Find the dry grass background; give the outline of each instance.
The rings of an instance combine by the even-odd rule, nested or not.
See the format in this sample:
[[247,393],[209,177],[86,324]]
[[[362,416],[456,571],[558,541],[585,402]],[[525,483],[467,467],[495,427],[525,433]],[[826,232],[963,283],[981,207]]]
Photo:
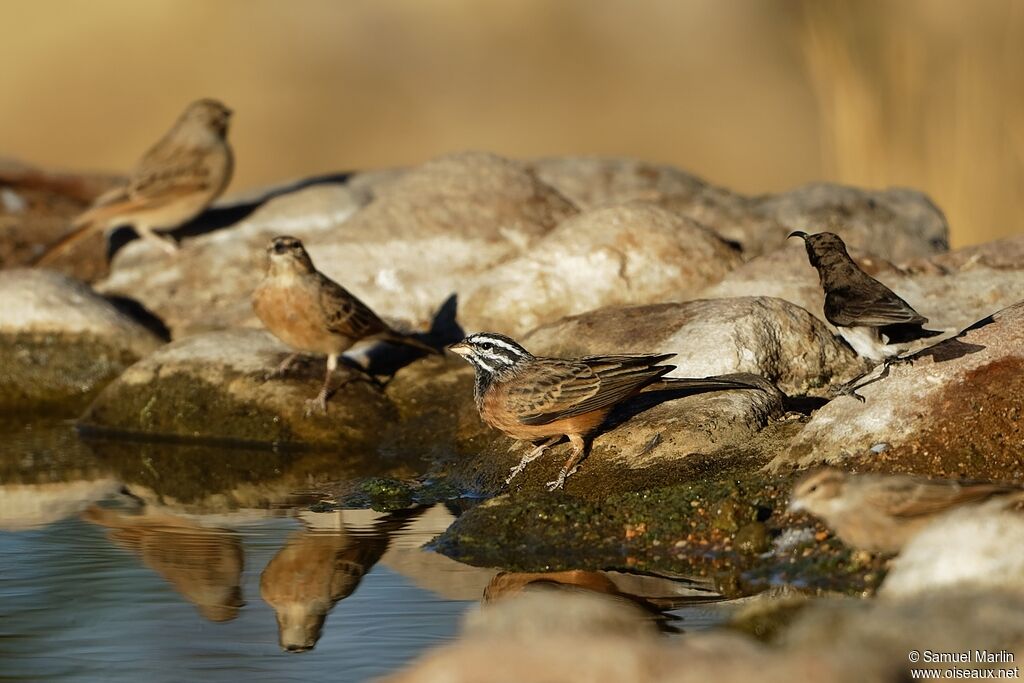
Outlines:
[[627,155],[676,164],[714,182],[748,192],[781,190],[810,180],[829,179],[871,186],[909,185],[929,191],[950,217],[955,246],[1020,232],[1024,196],[1024,1],[1003,0],[516,0],[0,0],[0,154],[60,168],[123,170],[163,131],[188,99],[208,95],[221,98],[238,111],[232,132],[239,163],[233,190],[319,172],[415,163],[447,151],[478,147],[517,157],[573,153]]

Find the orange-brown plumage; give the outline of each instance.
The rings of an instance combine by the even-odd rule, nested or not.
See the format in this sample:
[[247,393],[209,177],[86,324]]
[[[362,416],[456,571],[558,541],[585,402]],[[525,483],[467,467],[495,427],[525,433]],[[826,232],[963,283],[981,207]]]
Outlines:
[[475,399],[483,422],[514,439],[538,443],[510,473],[509,481],[553,444],[566,437],[574,447],[557,480],[549,483],[550,488],[560,488],[583,458],[586,438],[599,428],[615,406],[650,387],[664,384],[666,388],[698,388],[702,390],[752,388],[747,384],[727,379],[711,378],[662,380],[675,366],[660,364],[674,354],[597,356],[569,359],[536,357],[508,337],[491,333],[483,333],[470,336],[449,348],[473,364],[476,371]]
[[[341,355],[359,341],[380,340],[402,344],[432,353],[438,353],[437,349],[393,329],[353,294],[317,270],[301,242],[290,235],[273,238],[268,248],[270,262],[266,276],[253,293],[251,301],[254,311],[269,331],[299,353],[325,354],[328,359],[324,386],[311,405],[325,412],[331,376]],[[277,373],[283,373],[294,358],[294,354],[283,362]]]

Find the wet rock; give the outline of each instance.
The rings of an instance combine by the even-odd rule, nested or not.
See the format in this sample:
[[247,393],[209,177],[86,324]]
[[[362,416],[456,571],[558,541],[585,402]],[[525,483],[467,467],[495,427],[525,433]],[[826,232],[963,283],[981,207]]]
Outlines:
[[516,337],[543,323],[604,306],[678,300],[721,278],[741,261],[738,252],[707,229],[693,221],[653,205],[635,203],[588,211],[562,222],[527,253],[488,271],[480,285],[467,296],[461,313],[469,329],[498,331]]
[[[71,220],[89,206],[94,199],[120,181],[118,177],[109,175],[54,172],[35,167],[16,160],[0,158],[0,269],[29,265],[42,253],[46,246],[55,241],[69,230]],[[61,272],[87,282],[106,274],[106,241],[98,235],[81,243],[80,248],[54,266]]]
[[866,403],[844,396],[819,409],[790,447],[771,462],[772,468],[806,467],[823,462],[851,461],[863,469],[917,473],[954,478],[1024,480],[1019,453],[1024,428],[1021,419],[1024,401],[1024,302],[995,313],[957,336],[915,354],[913,363],[893,366],[887,377],[858,389]]
[[160,346],[161,340],[80,282],[51,271],[15,269],[0,272],[0,382],[0,408],[7,410],[54,410],[66,413],[78,412],[105,384],[134,362]]
[[[79,422],[84,428],[138,434],[274,444],[296,443],[329,445],[350,450],[369,449],[398,413],[377,385],[357,379],[345,383],[329,401],[329,415],[304,415],[305,401],[318,393],[325,361],[319,359],[281,379],[264,379],[267,372],[274,370],[290,351],[263,331],[236,330],[193,336],[171,344],[129,368],[97,397]],[[338,371],[335,381],[341,383],[347,371],[343,368]]]
[[541,180],[555,188],[583,209],[593,209],[637,201],[651,203],[702,224],[727,240],[741,246],[746,256],[759,254],[777,244],[779,234],[785,229],[777,221],[752,210],[751,202],[747,197],[709,184],[693,175],[669,165],[653,164],[633,159],[590,157],[555,157],[527,162]]
[[788,234],[796,229],[811,232],[829,231],[839,234],[850,247],[867,250],[887,260],[898,262],[918,257],[925,257],[947,251],[949,242],[948,225],[940,209],[923,193],[909,189],[868,190],[828,183],[817,183],[774,195],[766,195],[755,200],[755,211],[773,219],[784,228],[762,251],[784,244]]
[[833,336],[822,322],[801,308],[783,300],[769,297],[744,297],[625,307],[611,307],[568,318],[539,328],[525,338],[525,345],[534,353],[567,357],[607,353],[677,353],[668,362],[678,367],[668,376],[697,377],[742,372],[758,374],[772,382],[789,395],[822,394],[831,383],[856,375],[861,363],[849,348]]
[[1012,509],[1006,502],[996,500],[981,506],[969,506],[941,516],[910,540],[895,560],[880,590],[880,595],[889,598],[904,598],[930,592],[935,595],[985,589],[1024,592],[1024,516],[1019,509]]
[[382,315],[411,321],[414,326],[426,326],[441,302],[454,292],[465,291],[476,276],[498,262],[518,256],[563,219],[577,212],[569,201],[512,162],[490,154],[466,153],[443,157],[396,176],[378,177],[366,186],[358,185],[358,175],[347,185],[317,185],[272,199],[236,226],[187,241],[179,255],[169,259],[141,242],[130,244],[116,256],[110,277],[98,287],[106,293],[130,293],[163,318],[176,337],[189,333],[257,323],[249,305],[249,295],[264,274],[266,242],[275,234],[290,233],[304,241],[319,269],[346,286]]
[[[1024,237],[1017,237],[910,261],[898,267],[865,251],[853,249],[852,254],[862,268],[906,300],[930,321],[928,328],[955,332],[996,311],[1016,303],[1024,289]],[[799,305],[824,321],[824,296],[815,269],[809,265],[803,244],[795,243],[749,261],[700,293],[700,298],[747,296],[775,296]],[[934,343],[935,339],[923,341],[917,348]]]

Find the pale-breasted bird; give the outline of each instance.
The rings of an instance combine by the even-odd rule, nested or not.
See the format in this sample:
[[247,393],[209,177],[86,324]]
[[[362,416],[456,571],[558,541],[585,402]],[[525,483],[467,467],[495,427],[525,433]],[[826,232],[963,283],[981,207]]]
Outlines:
[[232,112],[220,102],[210,99],[201,99],[190,104],[167,133],[142,157],[124,185],[115,188],[97,198],[91,207],[73,221],[71,231],[46,249],[35,265],[46,266],[74,245],[95,232],[106,232],[122,225],[130,225],[141,237],[154,243],[170,254],[178,249],[172,238],[159,235],[156,231],[174,229],[194,218],[207,208],[227,187],[233,173],[233,154],[227,139],[228,124]]

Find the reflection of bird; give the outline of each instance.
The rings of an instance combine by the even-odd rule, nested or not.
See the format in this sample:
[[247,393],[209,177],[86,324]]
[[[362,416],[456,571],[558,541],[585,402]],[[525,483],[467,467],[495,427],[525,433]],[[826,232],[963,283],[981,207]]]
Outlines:
[[817,269],[825,295],[824,313],[827,320],[834,325],[841,336],[860,356],[876,362],[895,358],[899,352],[898,346],[942,333],[922,328],[927,320],[887,287],[863,271],[849,255],[841,238],[837,235],[827,232],[813,234],[797,231],[789,235],[803,238],[811,265]]
[[[440,353],[437,349],[393,329],[353,294],[318,271],[301,242],[290,235],[273,238],[268,247],[269,267],[264,279],[252,294],[252,305],[257,315],[270,332],[299,352],[327,354],[327,367],[323,388],[309,406],[325,413],[331,378],[341,354],[359,341],[381,340],[406,345],[431,353]],[[276,374],[284,373],[299,354],[293,354],[282,363]]]
[[209,99],[201,99],[190,104],[168,133],[142,157],[126,183],[100,196],[89,209],[74,220],[71,231],[55,243],[37,260],[36,265],[47,265],[76,243],[97,231],[106,231],[122,225],[131,225],[140,236],[153,242],[169,253],[178,248],[173,239],[159,236],[155,231],[173,229],[194,218],[219,196],[229,183],[233,168],[232,151],[226,139],[230,111],[222,103]]
[[550,490],[560,488],[577,467],[584,454],[586,437],[597,429],[616,405],[648,388],[713,390],[757,388],[734,380],[714,378],[689,379],[679,378],[662,379],[674,366],[659,364],[675,354],[596,356],[573,359],[535,357],[510,338],[495,333],[480,333],[469,336],[448,348],[474,365],[476,377],[475,394],[477,406],[484,422],[516,440],[539,442],[511,471],[508,482],[564,436],[572,443],[573,451],[555,480],[548,483]]
[[138,555],[144,564],[158,573],[184,597],[194,604],[202,615],[212,621],[219,622],[234,619],[243,603],[240,584],[243,565],[243,554],[240,540],[235,533],[227,530],[200,526],[188,519],[166,514],[127,514],[111,509],[93,506],[81,513],[84,520],[107,528],[112,541]]
[[961,505],[979,503],[997,496],[1017,494],[1024,500],[1024,488],[990,483],[962,483],[950,480],[928,479],[909,475],[851,474],[833,469],[823,469],[809,474],[794,487],[790,507],[791,512],[804,510],[823,519],[846,544],[859,549],[875,552],[896,553],[914,535],[937,516]]
[[418,508],[390,514],[378,521],[369,533],[353,533],[342,527],[332,531],[304,530],[294,533],[266,566],[260,577],[260,595],[275,611],[281,648],[290,652],[301,652],[312,649],[320,638],[326,617],[336,603],[354,592],[365,574],[378,562],[389,546],[391,535],[427,508]]

